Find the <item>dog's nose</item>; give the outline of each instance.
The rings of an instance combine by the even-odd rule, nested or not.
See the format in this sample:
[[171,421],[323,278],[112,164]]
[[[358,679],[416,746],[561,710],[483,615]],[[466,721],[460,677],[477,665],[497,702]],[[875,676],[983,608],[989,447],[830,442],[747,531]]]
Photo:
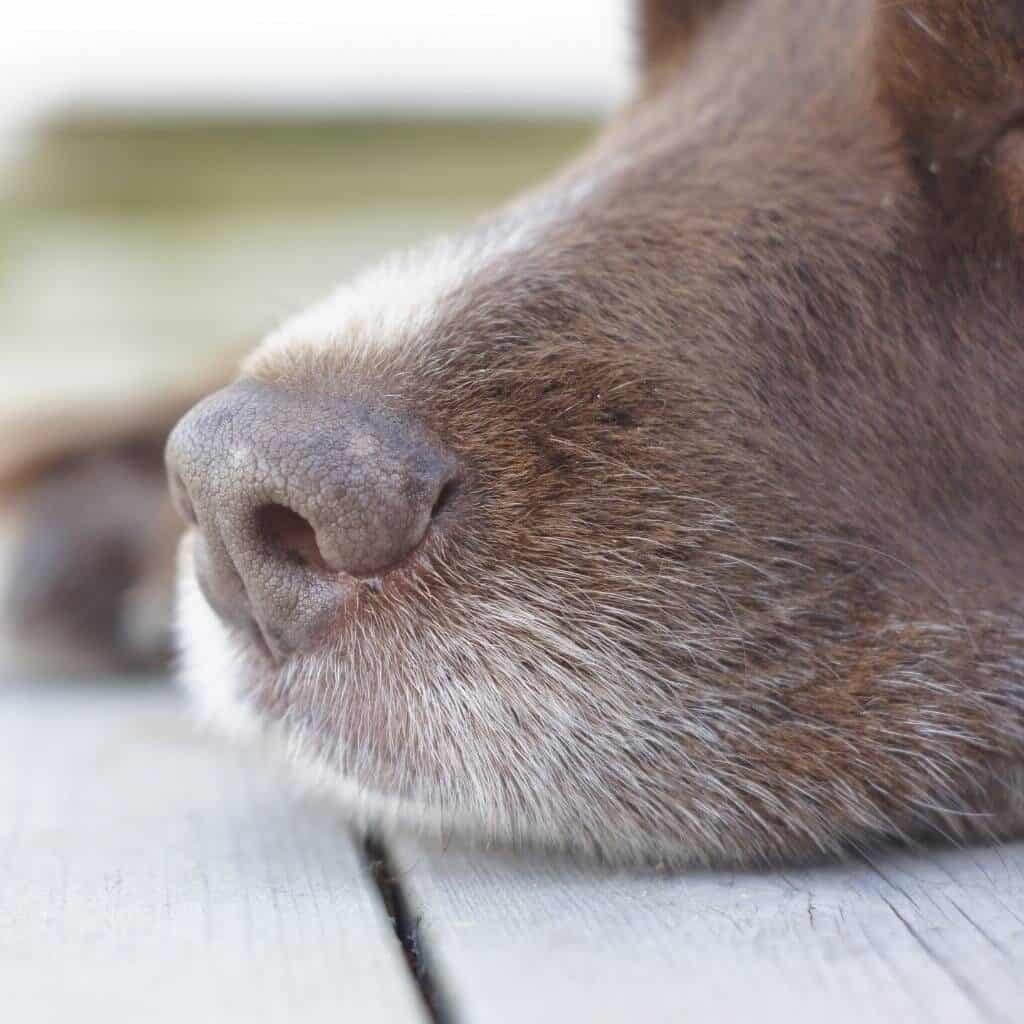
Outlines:
[[275,657],[320,646],[359,578],[376,578],[399,566],[416,549],[457,488],[458,463],[420,423],[366,400],[305,393],[245,380],[207,397],[181,420],[168,440],[167,459],[172,494],[182,516],[199,530],[194,555],[200,587],[223,619],[245,628],[255,627]]

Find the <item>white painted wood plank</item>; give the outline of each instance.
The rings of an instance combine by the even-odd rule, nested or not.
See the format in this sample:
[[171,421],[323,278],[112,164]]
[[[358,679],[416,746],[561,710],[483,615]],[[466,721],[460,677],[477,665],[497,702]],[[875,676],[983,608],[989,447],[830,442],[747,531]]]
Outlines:
[[458,1024],[586,1022],[590,1024],[723,1024],[727,1022],[842,1024],[1024,1021],[1024,843],[997,850],[946,851],[875,858],[875,865],[838,866],[764,874],[694,872],[673,877],[606,872],[474,854],[404,842],[394,852],[395,873],[419,921],[419,936],[437,989],[456,1007]]
[[0,686],[0,1018],[20,1024],[69,1020],[140,1021],[179,1024],[281,1021],[423,1022],[422,1007],[376,889],[368,882],[351,838],[330,809],[304,802],[259,754],[234,752],[194,734],[169,686]]

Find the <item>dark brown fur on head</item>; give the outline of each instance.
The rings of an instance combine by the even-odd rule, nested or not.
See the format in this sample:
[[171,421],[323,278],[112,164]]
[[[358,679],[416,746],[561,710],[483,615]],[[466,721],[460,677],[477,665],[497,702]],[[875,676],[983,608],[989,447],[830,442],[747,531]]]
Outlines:
[[685,59],[684,49],[695,41],[712,18],[720,13],[730,0],[640,0],[637,13],[640,57],[646,75],[651,77],[664,67],[667,75],[671,73],[671,65]]
[[[231,699],[262,722],[275,722],[373,816],[394,813],[506,841],[541,842],[628,859],[761,861],[838,850],[891,837],[1004,835],[1022,828],[1024,743],[1020,582],[1024,568],[1024,267],[1010,207],[1021,175],[1013,114],[1021,99],[1014,4],[875,4],[862,0],[647,4],[641,13],[652,79],[586,159],[470,236],[363,282],[286,328],[248,363],[249,375],[292,390],[376,396],[427,422],[469,468],[448,530],[410,572],[367,589],[325,654],[270,668],[225,634],[213,661],[240,658]],[[193,601],[185,601],[185,644],[210,624]],[[189,677],[202,690],[210,648],[194,642]],[[936,188],[946,152],[963,166]]]

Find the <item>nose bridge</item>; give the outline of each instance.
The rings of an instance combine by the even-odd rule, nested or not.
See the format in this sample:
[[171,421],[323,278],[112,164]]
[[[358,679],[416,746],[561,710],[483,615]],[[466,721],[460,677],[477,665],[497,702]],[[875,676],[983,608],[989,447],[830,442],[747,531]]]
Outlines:
[[230,512],[237,495],[250,507],[257,501],[303,504],[295,510],[303,515],[314,510],[331,491],[340,491],[358,461],[376,458],[381,464],[397,461],[374,434],[369,412],[355,403],[287,392],[244,381],[213,394],[196,406],[173,432],[168,446],[170,467],[181,476],[197,509],[197,516]]

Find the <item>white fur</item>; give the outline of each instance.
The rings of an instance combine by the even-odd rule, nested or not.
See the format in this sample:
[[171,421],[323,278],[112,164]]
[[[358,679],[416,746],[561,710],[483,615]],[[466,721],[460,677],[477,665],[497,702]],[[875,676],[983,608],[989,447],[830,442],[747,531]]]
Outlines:
[[441,240],[427,253],[406,254],[391,258],[337,289],[321,302],[291,318],[266,339],[258,351],[258,356],[269,355],[299,346],[314,351],[322,351],[344,346],[357,353],[401,345],[425,330],[431,321],[440,301],[458,287],[472,271],[475,260],[470,248],[448,240]]
[[242,680],[241,658],[230,635],[212,610],[199,590],[193,566],[192,547],[193,535],[189,534],[183,538],[179,552],[177,608],[177,633],[179,640],[178,677],[192,697],[201,721],[238,738],[252,737],[260,732],[259,720],[241,699]]
[[463,235],[446,237],[386,259],[335,290],[327,298],[289,319],[266,339],[250,359],[248,367],[256,366],[261,358],[288,352],[316,352],[345,350],[354,359],[426,340],[443,302],[489,265],[511,254],[525,251],[539,242],[545,231],[570,216],[579,205],[591,199],[614,175],[625,170],[629,162],[619,156],[596,170],[592,169],[510,204],[504,212]]
[[[274,684],[274,691],[292,695],[283,719],[260,726],[248,702],[243,660],[196,586],[188,546],[182,550],[179,626],[184,646],[182,671],[186,685],[197,696],[203,719],[234,734],[261,735],[292,763],[298,776],[313,790],[339,802],[353,822],[388,830],[409,828],[436,837],[553,847],[565,845],[567,815],[577,822],[576,848],[598,850],[610,838],[619,856],[696,860],[698,843],[687,851],[678,840],[662,847],[659,835],[643,835],[591,797],[614,787],[645,800],[639,781],[620,768],[617,752],[627,745],[646,680],[621,678],[622,694],[611,713],[606,703],[599,727],[588,713],[588,683],[563,667],[574,663],[595,679],[622,673],[614,636],[585,649],[559,628],[548,596],[514,574],[494,580],[496,596],[486,607],[469,609],[476,620],[472,636],[429,631],[396,669],[386,662],[394,638],[362,636],[369,659],[343,650],[289,663]],[[359,711],[392,707],[412,730],[384,741],[396,771],[387,786],[408,794],[400,798],[366,783],[379,777],[379,766],[359,732]],[[313,693],[316,707],[346,710],[357,734],[326,748],[309,731],[301,709]],[[690,831],[706,846],[714,843],[721,810],[707,806],[689,817]],[[528,809],[510,804],[495,781],[499,774],[511,774],[524,790],[539,797]],[[519,721],[510,712],[510,698],[521,712],[534,715],[531,742],[523,748]],[[536,660],[538,681],[523,677],[520,660],[528,654]],[[591,737],[590,749],[577,749],[574,737],[585,728]],[[509,749],[519,749],[519,763],[507,759]],[[446,728],[458,723],[455,743]],[[420,760],[425,756],[432,764],[426,772]]]
[[[434,807],[374,790],[340,772],[335,761],[316,752],[303,729],[285,722],[261,722],[247,700],[244,678],[244,660],[232,639],[203,596],[195,579],[191,535],[184,537],[179,555],[179,574],[177,627],[180,646],[179,679],[190,694],[202,725],[240,741],[259,740],[291,766],[293,777],[311,792],[339,805],[354,825],[393,831],[412,827],[416,832],[447,840],[453,833],[468,836],[485,834],[489,839],[493,830],[481,829],[480,816]],[[306,675],[330,675],[333,666],[317,661],[315,672]],[[482,800],[478,812],[489,803]]]

